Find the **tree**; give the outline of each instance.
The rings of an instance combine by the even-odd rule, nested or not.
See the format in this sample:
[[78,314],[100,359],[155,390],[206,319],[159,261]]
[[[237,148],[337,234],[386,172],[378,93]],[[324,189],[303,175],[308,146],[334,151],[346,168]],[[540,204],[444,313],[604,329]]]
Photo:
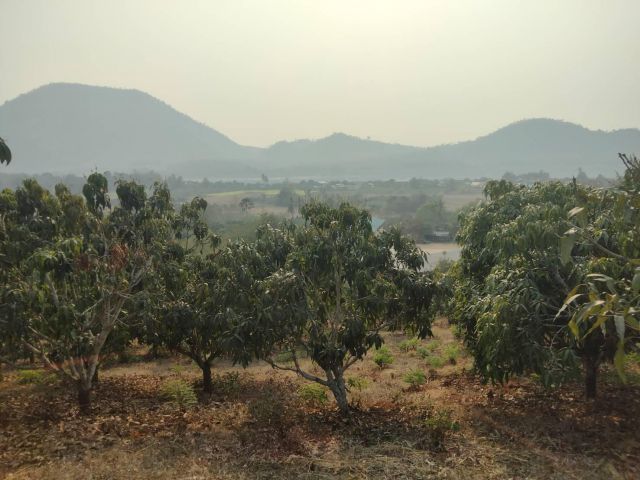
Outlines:
[[[205,240],[209,234],[209,229],[204,217],[204,213],[208,206],[207,201],[200,197],[194,197],[190,202],[182,205],[179,214],[174,219],[173,226],[175,233],[175,237],[180,240],[184,240],[185,248],[189,249],[189,243],[192,238],[196,244],[191,246],[197,245],[202,249]],[[210,238],[215,241],[217,241],[215,236]]]
[[[462,245],[461,258],[451,271],[454,279],[450,318],[462,327],[467,344],[474,355],[476,368],[485,378],[500,382],[507,380],[510,376],[530,372],[538,373],[545,384],[556,383],[575,374],[580,359],[585,369],[585,391],[588,397],[595,396],[596,373],[600,362],[613,359],[617,337],[615,329],[607,327],[599,330],[586,342],[575,341],[570,313],[562,306],[567,296],[576,285],[583,284],[589,268],[589,260],[601,246],[591,243],[571,244],[561,239],[567,230],[567,213],[577,204],[589,204],[589,218],[603,221],[608,217],[595,189],[575,183],[564,184],[557,182],[539,183],[527,188],[502,180],[488,183],[485,189],[487,201],[461,215],[457,241]],[[575,262],[566,261],[572,254]],[[606,241],[602,236],[596,243]]]
[[[253,357],[243,345],[245,335],[240,334],[239,329],[246,328],[247,317],[253,310],[252,296],[256,255],[251,245],[240,241],[220,249],[220,238],[210,232],[201,215],[208,205],[203,199],[195,198],[188,204],[184,204],[173,222],[176,240],[167,245],[156,267],[159,274],[159,283],[154,294],[157,305],[157,317],[154,332],[159,342],[170,349],[193,360],[203,372],[203,390],[207,393],[212,393],[212,364],[217,359],[224,356],[245,364]],[[203,256],[203,247],[208,242],[212,252]],[[190,238],[196,239],[189,248]]]
[[0,140],[0,164],[5,163],[9,165],[12,159],[12,155],[11,151],[5,142],[1,137]]
[[32,179],[28,179],[15,191],[4,189],[0,195],[0,361],[11,362],[31,354],[27,352],[21,339],[28,337],[27,322],[29,318],[29,291],[28,284],[25,280],[28,269],[25,264],[34,252],[52,242],[65,222],[58,222],[62,210],[57,199]]
[[[430,278],[418,272],[424,265],[424,256],[414,243],[394,230],[378,235],[373,233],[369,213],[345,203],[334,209],[322,203],[311,203],[302,207],[301,213],[306,223],[303,228],[293,230],[285,236],[291,243],[285,266],[263,280],[262,298],[255,322],[274,335],[271,341],[262,342],[272,348],[265,356],[274,368],[293,371],[304,378],[324,385],[331,390],[341,411],[348,412],[347,388],[344,377],[345,371],[364,356],[372,346],[379,347],[383,341],[380,331],[387,329],[411,328],[423,337],[430,334],[431,316],[430,306],[434,288]],[[303,369],[298,359],[300,349],[322,370],[325,376],[317,376]],[[283,349],[290,353],[294,366],[279,364],[269,353]],[[254,332],[256,338],[270,333]]]
[[[132,302],[152,264],[151,259],[166,238],[161,233],[169,228],[159,228],[157,217],[142,204],[127,203],[127,190],[118,191],[120,204],[108,217],[103,215],[104,200],[95,201],[101,191],[90,188],[82,189],[88,196],[86,202],[70,193],[64,186],[56,186],[56,198],[32,182],[26,181],[24,187],[16,192],[16,218],[22,218],[31,235],[28,240],[38,244],[33,254],[13,266],[14,277],[11,281],[14,303],[28,314],[10,316],[12,338],[40,358],[46,366],[75,386],[81,411],[89,411],[94,377],[106,345],[114,329],[127,318],[126,306]],[[90,183],[101,187],[105,182],[95,173]]]
[[212,365],[217,358],[226,357],[246,365],[253,355],[244,348],[245,335],[240,333],[253,309],[252,296],[254,279],[248,267],[254,254],[250,245],[243,243],[237,243],[205,256],[187,253],[177,244],[166,250],[162,268],[163,288],[160,293],[160,303],[157,329],[160,341],[170,349],[192,359],[202,371],[204,392],[212,394]]
[[[585,359],[587,396],[596,396],[596,380],[598,367],[602,361],[609,360],[613,352],[613,362],[621,378],[625,380],[624,363],[626,350],[636,348],[640,335],[640,323],[638,317],[640,309],[640,162],[636,157],[619,154],[626,170],[616,189],[594,190],[590,198],[582,199],[567,215],[570,227],[561,241],[563,260],[566,264],[580,266],[587,273],[583,281],[569,292],[558,315],[570,312],[569,329],[580,349],[593,351],[592,355]],[[589,255],[582,257],[586,249]]]
[[242,198],[239,204],[240,207],[243,212],[246,212],[251,209],[254,208],[254,203],[252,199],[248,197]]

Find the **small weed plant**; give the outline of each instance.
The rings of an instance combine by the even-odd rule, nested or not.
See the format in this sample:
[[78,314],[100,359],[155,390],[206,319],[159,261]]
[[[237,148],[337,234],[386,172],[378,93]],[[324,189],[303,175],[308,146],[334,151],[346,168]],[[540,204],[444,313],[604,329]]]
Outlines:
[[409,339],[402,342],[398,345],[401,351],[407,353],[411,351],[416,351],[420,344],[420,340],[419,339],[414,337],[414,338]]
[[426,377],[425,373],[421,370],[412,370],[404,375],[403,380],[409,384],[410,388],[414,389],[418,389],[422,385],[426,383]]
[[449,344],[444,350],[443,354],[447,361],[452,364],[455,364],[460,354],[460,351],[458,345],[454,344]]
[[428,357],[427,357],[426,361],[429,366],[435,369],[443,367],[445,364],[445,360],[441,357],[436,355],[432,355]]
[[382,348],[377,349],[374,355],[373,360],[381,369],[385,368],[389,366],[394,362],[394,358],[388,348],[384,346],[380,347]]
[[43,384],[50,383],[55,379],[55,375],[41,370],[34,370],[29,369],[25,370],[18,370],[17,375],[17,382],[24,385],[29,384],[34,384],[38,385]]
[[347,378],[346,382],[348,387],[353,390],[361,392],[368,387],[369,381],[365,378],[357,376]]
[[431,408],[429,413],[425,421],[425,426],[427,427],[430,446],[436,450],[443,450],[448,433],[459,431],[460,427],[459,423],[453,420],[451,410]]
[[198,402],[197,397],[193,388],[189,383],[181,379],[171,379],[164,383],[161,388],[161,394],[166,400],[176,404],[181,408],[187,408],[195,406]]
[[328,401],[328,397],[326,388],[316,383],[311,383],[301,386],[298,390],[298,395],[303,402],[307,405],[312,407],[317,408],[324,406]]

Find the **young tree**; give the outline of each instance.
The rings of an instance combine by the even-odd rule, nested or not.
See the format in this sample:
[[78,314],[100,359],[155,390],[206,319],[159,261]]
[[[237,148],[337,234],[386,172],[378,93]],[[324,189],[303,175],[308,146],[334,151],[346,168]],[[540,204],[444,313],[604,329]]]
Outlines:
[[212,393],[212,367],[215,360],[224,356],[246,364],[250,358],[236,340],[244,338],[238,333],[252,308],[251,297],[253,278],[247,267],[253,254],[249,245],[239,243],[222,249],[206,256],[188,254],[177,244],[166,250],[162,262],[162,288],[159,293],[160,298],[157,331],[160,341],[170,349],[192,359],[202,371],[204,393]]
[[[202,215],[207,206],[206,201],[198,198],[183,206],[174,222],[176,240],[167,245],[156,267],[159,274],[154,296],[157,309],[154,333],[160,343],[168,348],[193,360],[203,372],[203,390],[207,393],[212,393],[212,366],[214,361],[222,356],[246,364],[252,356],[243,342],[245,336],[239,334],[239,329],[246,329],[247,317],[254,309],[251,297],[253,290],[256,253],[251,245],[239,242],[220,248],[220,238],[212,234],[202,219]],[[213,253],[203,255],[203,246],[208,243]],[[188,242],[192,237],[195,241],[190,246]]]
[[[430,304],[435,289],[430,279],[418,271],[424,266],[425,256],[412,242],[395,231],[373,234],[369,213],[345,203],[335,209],[320,203],[311,203],[302,207],[301,212],[306,224],[290,235],[291,244],[285,267],[266,278],[263,283],[263,295],[256,321],[264,330],[253,334],[258,337],[272,333],[272,340],[263,343],[272,347],[272,351],[285,349],[290,352],[294,366],[282,365],[266,354],[267,360],[274,368],[293,371],[304,378],[328,387],[332,392],[341,411],[348,412],[349,408],[344,374],[347,369],[364,357],[371,347],[381,345],[383,341],[380,331],[387,329],[411,328],[422,337],[430,334],[431,317]],[[325,376],[317,376],[303,369],[298,358],[300,349],[322,370]]]

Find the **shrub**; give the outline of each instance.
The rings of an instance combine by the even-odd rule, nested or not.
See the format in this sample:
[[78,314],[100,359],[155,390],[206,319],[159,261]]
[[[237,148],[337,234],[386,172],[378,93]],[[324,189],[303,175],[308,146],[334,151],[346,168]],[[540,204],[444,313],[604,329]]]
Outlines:
[[377,349],[374,355],[373,360],[380,368],[385,368],[393,363],[394,359],[390,352],[387,348],[383,346],[382,348]]
[[432,407],[425,421],[425,425],[428,430],[429,442],[431,447],[437,450],[442,450],[444,447],[445,439],[449,432],[454,432],[459,430],[460,426],[458,422],[452,420],[452,415],[450,410],[446,409],[438,410]]
[[173,379],[164,383],[161,388],[161,395],[167,400],[178,405],[179,407],[184,408],[191,407],[197,404],[197,398],[193,387],[185,381],[181,379]]
[[404,352],[415,351],[418,347],[421,341],[417,338],[412,338],[402,342],[398,345],[400,349]]
[[427,357],[427,364],[433,368],[440,368],[444,366],[445,365],[445,361],[442,357],[438,356],[432,356],[434,355]]
[[328,402],[328,398],[326,389],[322,385],[315,383],[310,383],[302,386],[298,389],[298,394],[301,399],[305,403],[310,406],[317,407],[322,406]]
[[445,357],[450,363],[455,364],[459,355],[459,348],[458,346],[454,344],[449,344],[444,350],[444,355]]
[[403,378],[405,382],[409,384],[411,388],[417,389],[419,386],[423,385],[426,381],[426,377],[425,373],[421,370],[414,370],[405,374]]
[[363,390],[367,387],[369,383],[367,379],[365,378],[354,376],[356,377],[351,377],[347,378],[347,386],[352,389],[359,391]]

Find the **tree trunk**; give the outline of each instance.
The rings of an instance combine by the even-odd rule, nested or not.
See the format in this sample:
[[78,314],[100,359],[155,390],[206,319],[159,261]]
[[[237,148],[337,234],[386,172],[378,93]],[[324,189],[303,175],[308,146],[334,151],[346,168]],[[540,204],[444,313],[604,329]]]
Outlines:
[[99,365],[97,365],[94,373],[92,381],[92,385],[98,384],[99,382]]
[[212,380],[211,367],[208,362],[204,362],[201,367],[203,374],[203,391],[208,394],[212,394]]
[[341,414],[348,414],[350,410],[348,402],[346,387],[343,374],[342,372],[334,372],[334,379],[329,381],[329,386],[334,396],[340,410]]
[[585,394],[587,399],[595,399],[597,394],[597,377],[599,364],[597,356],[584,356],[583,359],[583,365],[585,372]]
[[89,414],[91,407],[91,388],[80,384],[78,386],[78,402],[81,414]]

